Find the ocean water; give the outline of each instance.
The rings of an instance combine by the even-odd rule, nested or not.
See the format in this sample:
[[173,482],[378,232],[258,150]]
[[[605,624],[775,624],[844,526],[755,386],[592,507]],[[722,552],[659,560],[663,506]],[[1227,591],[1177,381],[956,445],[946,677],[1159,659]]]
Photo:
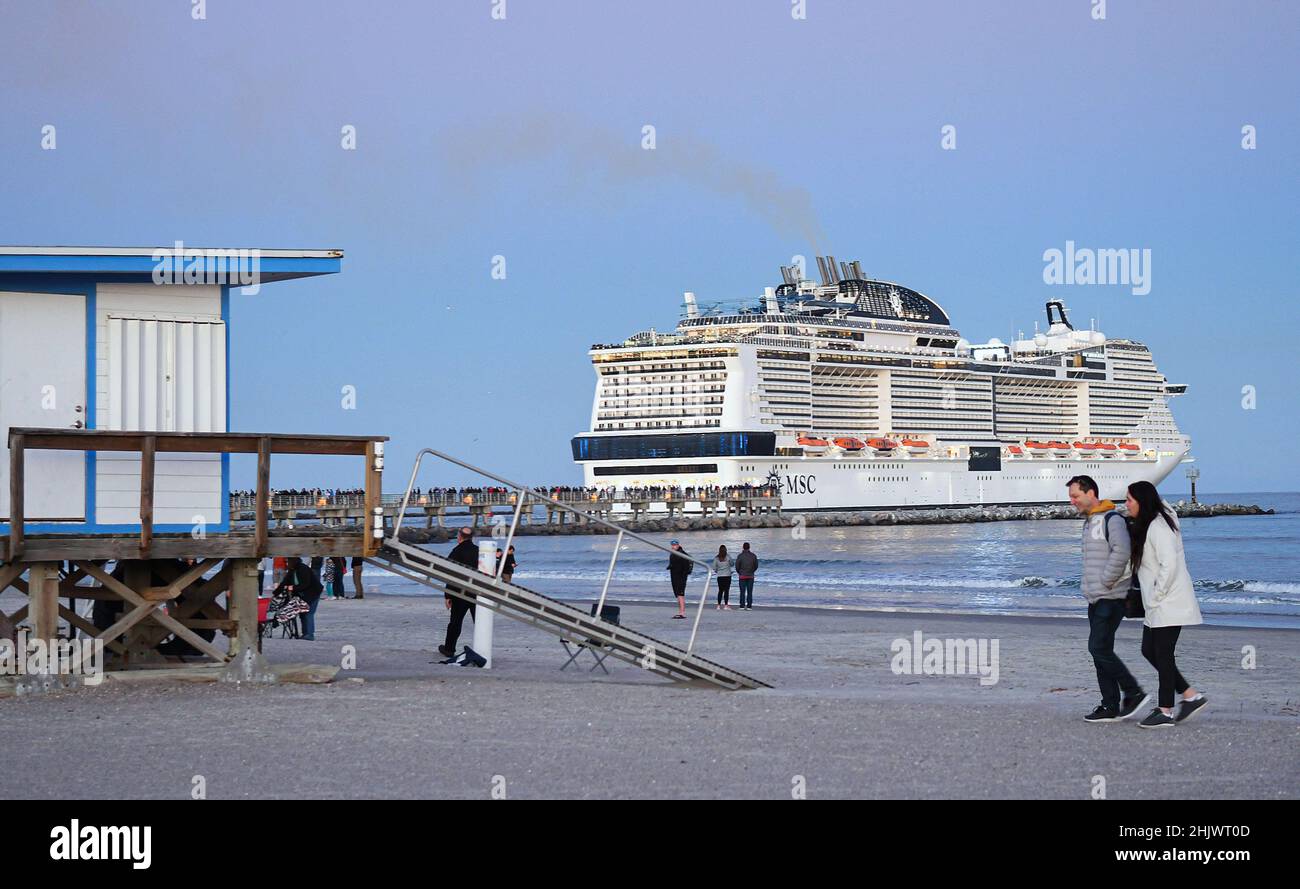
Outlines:
[[[754,596],[756,606],[775,605],[1005,614],[1082,616],[1085,606],[1079,591],[1081,519],[922,526],[810,528],[798,539],[789,528],[683,533],[677,535],[688,553],[710,558],[723,543],[734,556],[748,540],[761,561]],[[1273,516],[1232,516],[1183,520],[1185,552],[1207,622],[1300,628],[1300,493],[1201,495],[1202,502],[1256,504],[1276,510]],[[556,598],[590,600],[599,595],[614,545],[614,536],[518,537],[516,582]],[[609,592],[610,601],[672,600],[664,554],[625,540]],[[367,567],[368,577],[381,593],[403,595],[432,595],[431,589]],[[705,579],[699,568],[688,590],[688,601],[697,602]],[[429,546],[445,554],[452,543]],[[650,535],[667,543],[672,534]]]

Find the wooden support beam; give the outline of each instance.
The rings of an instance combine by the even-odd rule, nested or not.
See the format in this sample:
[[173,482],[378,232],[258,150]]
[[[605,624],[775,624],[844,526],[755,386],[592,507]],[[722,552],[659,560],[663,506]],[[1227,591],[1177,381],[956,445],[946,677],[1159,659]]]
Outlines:
[[10,511],[9,515],[10,529],[8,550],[6,558],[10,562],[15,561],[23,554],[24,520],[24,470],[25,440],[23,434],[16,434],[11,431],[9,439],[10,455]]
[[376,509],[381,506],[381,493],[382,475],[380,470],[376,468],[377,457],[375,443],[371,442],[367,446],[365,456],[366,461],[363,480],[364,500],[364,513],[359,523],[363,537],[362,555],[369,556],[377,553],[381,541],[373,537],[373,525]]
[[23,574],[28,567],[24,564],[5,564],[0,567],[0,594]]
[[254,519],[255,523],[254,542],[254,556],[260,558],[267,555],[268,521],[270,502],[269,478],[270,472],[270,440],[262,437],[258,443],[258,450],[256,474],[256,491],[254,499]]
[[[68,621],[70,625],[84,632],[93,640],[100,632],[98,628],[71,609],[59,605],[59,615]],[[117,641],[105,641],[105,647],[119,654],[125,654],[126,648]]]
[[53,640],[57,637],[58,617],[58,564],[53,562],[39,562],[28,565],[29,585],[28,595],[29,601],[29,621],[31,639]]
[[256,652],[258,636],[258,595],[260,591],[258,581],[258,561],[251,559],[239,559],[226,562],[230,569],[230,583],[228,599],[228,612],[235,625],[234,631],[230,636],[229,654],[232,659],[249,650]]
[[155,460],[157,441],[156,436],[145,436],[142,440],[140,482],[140,515],[141,527],[139,556],[146,559],[150,557],[150,551],[153,535]]
[[226,654],[161,610],[156,603],[147,602],[132,589],[106,573],[97,566],[87,564],[82,566],[91,576],[98,580],[106,587],[120,594],[123,599],[135,606],[135,609],[98,637],[106,640],[115,638],[147,616],[162,624],[197,649],[218,661],[226,661]]

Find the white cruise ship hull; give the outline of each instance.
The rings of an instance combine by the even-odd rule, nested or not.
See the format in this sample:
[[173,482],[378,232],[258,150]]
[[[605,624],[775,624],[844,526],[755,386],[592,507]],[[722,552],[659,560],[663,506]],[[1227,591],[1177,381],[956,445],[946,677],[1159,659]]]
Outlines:
[[[584,470],[585,485],[624,488],[661,484],[686,487],[775,483],[784,512],[943,508],[978,506],[1059,504],[1068,501],[1066,482],[1075,475],[1089,475],[1097,481],[1102,496],[1122,501],[1128,485],[1141,479],[1159,485],[1185,457],[1185,451],[1167,451],[1155,456],[1124,459],[1076,458],[1020,458],[1002,461],[1001,470],[971,471],[965,459],[899,458],[769,457],[718,460],[717,473],[646,475],[654,464],[646,460],[636,477],[597,476],[590,464]],[[688,500],[684,511],[699,512],[699,505]]]

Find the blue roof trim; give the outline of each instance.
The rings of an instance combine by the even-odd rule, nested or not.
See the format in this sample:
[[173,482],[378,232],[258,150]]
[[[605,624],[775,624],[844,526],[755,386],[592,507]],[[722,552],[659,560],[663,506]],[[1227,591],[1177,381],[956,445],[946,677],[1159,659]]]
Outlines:
[[[119,274],[152,274],[158,263],[150,256],[139,255],[119,256],[58,255],[1,254],[0,259],[0,272],[84,274],[104,273]],[[297,277],[338,273],[341,269],[341,257],[310,257],[290,258],[261,256],[258,261],[261,276],[290,275]]]

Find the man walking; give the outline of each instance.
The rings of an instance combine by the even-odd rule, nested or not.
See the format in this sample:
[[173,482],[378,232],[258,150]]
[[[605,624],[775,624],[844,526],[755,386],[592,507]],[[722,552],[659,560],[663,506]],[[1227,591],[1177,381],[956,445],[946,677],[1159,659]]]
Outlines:
[[1113,649],[1115,634],[1125,615],[1125,601],[1131,584],[1130,539],[1125,518],[1117,512],[1112,501],[1099,499],[1099,489],[1095,480],[1085,474],[1073,478],[1067,483],[1071,504],[1085,519],[1083,529],[1081,590],[1087,601],[1090,630],[1088,648],[1095,666],[1103,702],[1084,718],[1091,722],[1111,722],[1126,719],[1144,706],[1149,698]]
[[[473,601],[467,601],[459,597],[446,594],[445,599],[446,607],[451,611],[444,644],[439,646],[438,651],[445,657],[450,658],[455,656],[457,643],[466,613],[473,619],[475,612],[475,605]],[[459,531],[457,544],[448,556],[449,560],[474,570],[478,569],[478,547],[472,540],[472,528],[464,527]]]
[[740,610],[752,610],[752,597],[753,585],[758,565],[758,559],[752,551],[749,543],[745,542],[742,547],[742,551],[736,558],[735,569],[737,573],[740,600],[739,605]]

